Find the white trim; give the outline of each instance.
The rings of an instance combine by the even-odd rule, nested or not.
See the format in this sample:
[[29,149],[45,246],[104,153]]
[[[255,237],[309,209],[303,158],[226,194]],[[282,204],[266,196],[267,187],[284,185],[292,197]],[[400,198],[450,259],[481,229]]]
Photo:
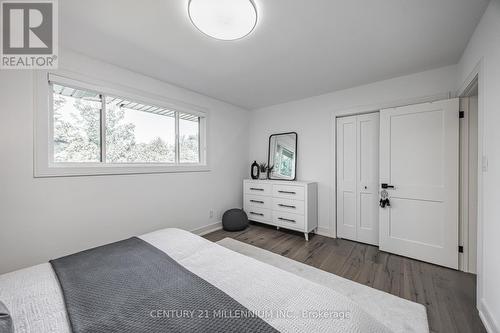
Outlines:
[[[467,78],[462,84],[456,95],[461,96],[467,93],[467,89],[477,76],[478,84],[478,158],[477,207],[477,280],[477,297],[476,304],[484,323],[487,327],[487,323],[483,320],[488,316],[481,315],[481,311],[486,311],[484,307],[481,305],[484,293],[483,284],[484,273],[483,268],[484,249],[483,244],[483,234],[484,230],[483,225],[483,178],[482,163],[484,154],[486,150],[484,138],[484,125],[486,121],[484,105],[486,90],[484,84],[484,73],[486,73],[486,65],[484,59],[481,58]],[[494,328],[498,333],[498,324]],[[491,332],[496,332],[492,330]]]
[[344,116],[356,115],[370,113],[379,111],[382,109],[391,108],[437,101],[451,98],[456,96],[452,92],[435,95],[404,99],[368,105],[357,106],[355,107],[335,110],[331,112],[330,129],[330,155],[330,177],[331,181],[329,205],[330,207],[330,218],[329,225],[330,229],[329,236],[333,238],[337,238],[336,223],[336,171],[336,118]]
[[[463,253],[459,253],[459,269],[462,271],[476,274],[477,261],[477,257],[471,257],[478,251],[471,251],[471,249],[477,249],[477,237],[473,240],[472,235],[477,233],[477,176],[472,175],[470,167],[472,162],[471,157],[475,155],[479,158],[477,151],[479,143],[471,147],[471,140],[477,140],[478,123],[477,125],[478,110],[471,109],[471,101],[476,100],[475,105],[479,97],[471,95],[468,88],[460,98],[460,111],[464,113],[464,118],[460,119],[460,141],[461,145],[460,150],[461,155],[460,160],[460,180],[460,243],[463,247]],[[470,122],[473,116],[476,121],[475,126]],[[476,135],[472,138],[471,131],[474,131]],[[473,181],[476,186],[470,187]],[[473,81],[477,83],[476,77]],[[475,212],[476,216],[471,218]],[[475,229],[474,233],[470,232]]]
[[464,118],[459,119],[460,127],[459,133],[460,147],[460,159],[459,163],[460,171],[460,191],[459,193],[460,199],[459,210],[460,208],[459,229],[459,246],[463,246],[463,253],[459,253],[459,269],[465,272],[469,272],[469,263],[468,259],[470,246],[468,241],[469,227],[469,176],[469,98],[460,98],[460,112],[464,112]]
[[130,166],[130,164],[122,165],[109,164],[96,167],[69,167],[65,166],[60,168],[56,167],[40,168],[36,169],[34,178],[61,177],[95,176],[116,175],[145,174],[168,173],[202,172],[207,172],[211,169],[207,166],[177,165],[179,166],[159,164],[154,166],[150,164],[144,165],[136,165]]
[[477,64],[474,67],[460,87],[457,91],[457,97],[459,97],[466,96],[469,88],[470,88],[475,79],[480,76],[480,74],[484,71],[482,70],[483,64],[483,58],[481,58]]
[[208,148],[210,145],[210,137],[207,135],[209,127],[209,121],[210,123],[209,117],[202,117],[201,119],[200,117],[199,130],[199,138],[200,136],[199,145],[199,162],[204,161],[204,162],[207,167],[207,169],[210,164],[210,160],[209,159],[210,155],[206,152],[208,152]]
[[[205,108],[185,103],[174,102],[161,96],[155,95],[135,89],[103,81],[88,78],[80,74],[58,71],[58,75],[44,71],[34,72],[34,177],[82,176],[103,175],[158,173],[201,172],[210,171],[208,160],[208,145],[207,140],[209,111]],[[114,163],[52,163],[49,156],[53,156],[53,146],[49,141],[53,134],[51,109],[52,99],[49,81],[96,92],[105,96],[111,95],[128,99],[138,102],[166,108],[176,112],[176,119],[179,112],[191,114],[200,117],[200,132],[199,143],[201,150],[199,163]],[[176,137],[176,146],[179,141]],[[106,143],[101,141],[101,145]]]
[[179,164],[180,160],[180,146],[179,139],[180,141],[179,124],[179,112],[175,112],[175,163],[178,164]]
[[197,235],[202,236],[218,230],[221,230],[222,228],[222,221],[218,221],[218,222],[211,224],[198,228],[191,230],[191,232]]
[[492,315],[488,307],[484,301],[484,299],[482,299],[479,303],[478,310],[480,318],[484,324],[485,328],[488,333],[499,333],[500,331],[500,326],[493,316]]

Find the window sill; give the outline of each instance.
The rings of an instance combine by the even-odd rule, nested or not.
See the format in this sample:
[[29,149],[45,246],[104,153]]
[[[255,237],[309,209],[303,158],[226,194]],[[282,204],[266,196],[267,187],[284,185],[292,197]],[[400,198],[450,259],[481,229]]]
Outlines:
[[89,163],[88,165],[83,166],[80,164],[60,164],[42,168],[35,168],[34,178],[61,177],[90,176],[116,175],[145,174],[168,173],[210,172],[208,165],[192,164],[170,165],[160,164],[156,165],[146,164],[107,164],[109,165],[93,164]]

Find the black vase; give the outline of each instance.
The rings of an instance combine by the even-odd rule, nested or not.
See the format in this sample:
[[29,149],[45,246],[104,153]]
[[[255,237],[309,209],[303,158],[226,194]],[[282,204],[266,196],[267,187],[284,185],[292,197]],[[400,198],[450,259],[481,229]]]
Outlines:
[[257,162],[255,160],[254,162],[251,166],[251,178],[254,179],[258,179],[260,174],[259,166]]

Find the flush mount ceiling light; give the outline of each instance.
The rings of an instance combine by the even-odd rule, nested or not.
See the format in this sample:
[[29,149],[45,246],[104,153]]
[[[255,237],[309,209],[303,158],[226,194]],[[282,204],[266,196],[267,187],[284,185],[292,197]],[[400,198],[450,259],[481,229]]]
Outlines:
[[191,20],[195,27],[205,34],[214,38],[221,40],[234,40],[242,38],[248,35],[254,28],[257,22],[257,13],[256,8],[252,0],[190,0],[188,6],[188,12]]

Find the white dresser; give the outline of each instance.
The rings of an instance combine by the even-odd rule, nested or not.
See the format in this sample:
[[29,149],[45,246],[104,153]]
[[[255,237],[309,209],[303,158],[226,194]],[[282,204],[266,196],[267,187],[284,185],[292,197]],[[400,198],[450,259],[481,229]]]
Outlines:
[[244,180],[244,209],[250,220],[288,229],[299,231],[304,233],[306,240],[308,240],[308,233],[312,231],[316,231],[318,223],[317,194],[317,183],[312,182],[290,181],[260,180]]

